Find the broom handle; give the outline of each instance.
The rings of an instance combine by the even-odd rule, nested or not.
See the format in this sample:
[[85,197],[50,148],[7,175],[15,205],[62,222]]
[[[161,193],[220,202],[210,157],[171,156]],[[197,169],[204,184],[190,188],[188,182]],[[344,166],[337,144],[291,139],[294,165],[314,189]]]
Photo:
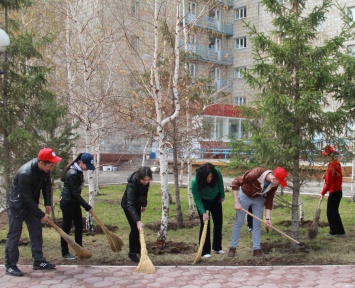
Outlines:
[[[282,235],[286,237],[297,244],[300,245],[300,243],[296,240],[285,233],[281,231],[273,226],[270,227]],[[254,218],[265,224],[267,223],[261,219],[248,211],[243,208],[241,210],[249,215]]]
[[320,198],[319,200],[318,209],[320,209],[321,203],[323,199],[324,198]]
[[[209,217],[210,215],[209,214],[209,210],[206,210],[205,212]],[[205,221],[208,222],[208,221],[209,220]],[[205,225],[205,222],[204,223]]]

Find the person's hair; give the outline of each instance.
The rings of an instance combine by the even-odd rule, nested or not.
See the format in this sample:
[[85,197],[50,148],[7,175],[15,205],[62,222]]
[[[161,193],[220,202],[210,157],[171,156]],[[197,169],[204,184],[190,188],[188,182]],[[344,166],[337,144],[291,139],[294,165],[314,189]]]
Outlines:
[[331,159],[335,160],[334,159],[339,157],[339,152],[337,151],[333,151],[335,152],[333,152],[328,155]]
[[79,161],[80,160],[83,153],[80,153],[71,163],[64,168],[60,178],[61,181],[64,181],[65,177],[65,176],[67,172],[74,163]]
[[[196,169],[196,180],[199,193],[204,187],[208,185],[212,187],[215,186],[218,180],[218,174],[216,169],[213,164],[209,163],[207,163],[203,165]],[[211,182],[212,183],[207,183],[207,178],[210,173],[212,173],[213,178]]]
[[140,180],[148,176],[151,180],[152,178],[152,172],[150,168],[151,167],[145,166],[141,166],[143,167],[140,167],[136,174],[136,179],[139,180]]
[[52,164],[54,163],[46,160],[37,160],[43,163],[45,165]]

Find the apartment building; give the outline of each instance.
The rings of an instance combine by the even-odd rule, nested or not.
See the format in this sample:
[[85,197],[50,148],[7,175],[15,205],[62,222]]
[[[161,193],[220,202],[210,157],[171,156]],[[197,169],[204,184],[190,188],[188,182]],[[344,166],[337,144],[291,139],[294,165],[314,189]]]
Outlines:
[[[245,82],[243,72],[247,68],[252,67],[253,63],[252,46],[245,23],[255,26],[258,31],[267,33],[273,29],[271,16],[265,9],[258,0],[183,0],[181,10],[181,27],[186,26],[186,35],[181,31],[180,48],[189,53],[188,64],[190,73],[196,77],[210,78],[211,94],[214,98],[211,106],[206,108],[204,118],[212,127],[209,138],[199,140],[203,142],[225,143],[233,139],[247,139],[249,135],[245,133],[244,124],[245,120],[238,111],[238,106],[250,105],[255,98],[255,94]],[[142,46],[143,38],[151,38],[152,33],[147,30],[142,23],[138,24],[139,20],[149,14],[143,14],[143,6],[150,2],[131,0],[132,23],[137,27],[135,34],[131,36],[133,50],[139,50],[146,49],[146,53],[142,54],[144,59],[149,59],[151,52],[148,45]],[[340,29],[342,22],[339,10],[335,6],[330,9],[326,20],[320,25],[319,30],[321,36],[315,45],[320,45],[330,37],[334,36]],[[172,22],[175,17],[176,1],[165,1],[161,8],[169,11]],[[345,8],[355,16],[355,0],[339,0],[339,5]],[[313,0],[306,3],[311,7],[322,2],[319,0]],[[144,142],[138,141],[134,150],[139,151]],[[347,44],[350,51],[355,51],[355,42]],[[324,109],[335,109],[338,103],[332,102],[330,106]],[[237,113],[230,113],[232,107],[237,108]],[[285,5],[290,5],[287,0],[279,0]],[[112,136],[110,141],[117,142]],[[173,9],[169,9],[170,4]]]
[[[207,16],[201,18],[200,23],[196,18],[200,11],[198,8],[200,6],[204,7],[206,1],[194,1],[192,0],[187,2],[190,8],[189,12],[193,15],[194,21],[186,21],[191,25],[197,25],[201,27],[203,22],[205,29],[205,34],[211,38],[207,38],[201,33],[196,42],[192,42],[198,47],[206,47],[206,44],[216,51],[222,50],[221,55],[223,59],[227,59],[224,55],[228,54],[228,58],[232,63],[225,61],[225,66],[221,63],[215,67],[214,82],[219,84],[215,88],[221,88],[222,93],[225,97],[217,98],[215,102],[221,105],[220,111],[226,110],[222,103],[235,106],[246,105],[250,105],[255,98],[255,91],[252,91],[245,82],[243,72],[247,68],[252,67],[253,63],[252,44],[249,38],[247,23],[256,27],[257,31],[268,33],[273,30],[272,23],[272,16],[266,11],[264,6],[257,0],[248,0],[228,1],[222,0],[213,2]],[[244,139],[248,137],[243,128],[243,123],[244,119],[237,112],[238,117],[227,115],[222,115],[219,112],[212,116],[209,108],[204,118],[209,120],[213,127],[210,138],[205,140],[227,142],[231,139]],[[336,35],[340,30],[343,24],[341,13],[335,4],[330,10],[324,22],[319,26],[318,31],[320,34],[318,41],[315,45],[321,45],[328,39]],[[341,0],[336,3],[355,18],[355,0]],[[204,64],[196,60],[192,65],[192,72],[198,74],[199,71],[203,70]],[[210,35],[215,35],[212,31],[218,29],[210,23],[221,23],[219,31],[221,36],[217,36],[209,44],[207,39],[213,39]],[[340,104],[330,99],[330,105],[323,108],[326,110],[334,110]],[[313,0],[306,3],[310,10],[315,5],[320,5],[322,1],[318,0]],[[351,42],[347,44],[349,51],[355,52],[355,42]],[[279,0],[285,5],[291,5],[288,0]],[[202,50],[196,49],[196,55]],[[212,62],[213,59],[206,59],[207,57],[203,59]],[[216,111],[215,104],[212,110]]]

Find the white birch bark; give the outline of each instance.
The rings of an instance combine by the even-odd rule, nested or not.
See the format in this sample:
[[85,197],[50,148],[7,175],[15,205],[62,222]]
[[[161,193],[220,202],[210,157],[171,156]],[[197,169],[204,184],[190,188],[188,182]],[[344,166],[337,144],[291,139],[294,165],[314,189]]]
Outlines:
[[179,19],[179,9],[181,0],[177,1],[177,10],[175,28],[175,44],[174,51],[175,57],[173,81],[172,87],[175,106],[175,111],[170,117],[163,119],[162,95],[158,69],[157,64],[159,60],[158,58],[159,36],[159,7],[160,1],[155,0],[154,13],[154,48],[152,69],[151,76],[151,81],[152,93],[154,96],[154,100],[156,109],[157,121],[157,131],[159,142],[160,164],[161,187],[162,197],[162,215],[160,229],[158,236],[157,242],[164,244],[166,240],[169,212],[168,176],[167,153],[167,149],[165,141],[165,136],[164,126],[179,115],[180,107],[179,96],[177,86],[179,67]]

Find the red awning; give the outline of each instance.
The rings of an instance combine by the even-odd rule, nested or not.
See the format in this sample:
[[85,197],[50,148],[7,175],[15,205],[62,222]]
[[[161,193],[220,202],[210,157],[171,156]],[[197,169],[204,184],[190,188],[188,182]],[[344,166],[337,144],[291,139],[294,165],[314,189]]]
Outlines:
[[218,116],[236,118],[243,118],[241,114],[241,112],[238,108],[238,106],[229,104],[213,104],[206,107],[204,115],[213,116]]

